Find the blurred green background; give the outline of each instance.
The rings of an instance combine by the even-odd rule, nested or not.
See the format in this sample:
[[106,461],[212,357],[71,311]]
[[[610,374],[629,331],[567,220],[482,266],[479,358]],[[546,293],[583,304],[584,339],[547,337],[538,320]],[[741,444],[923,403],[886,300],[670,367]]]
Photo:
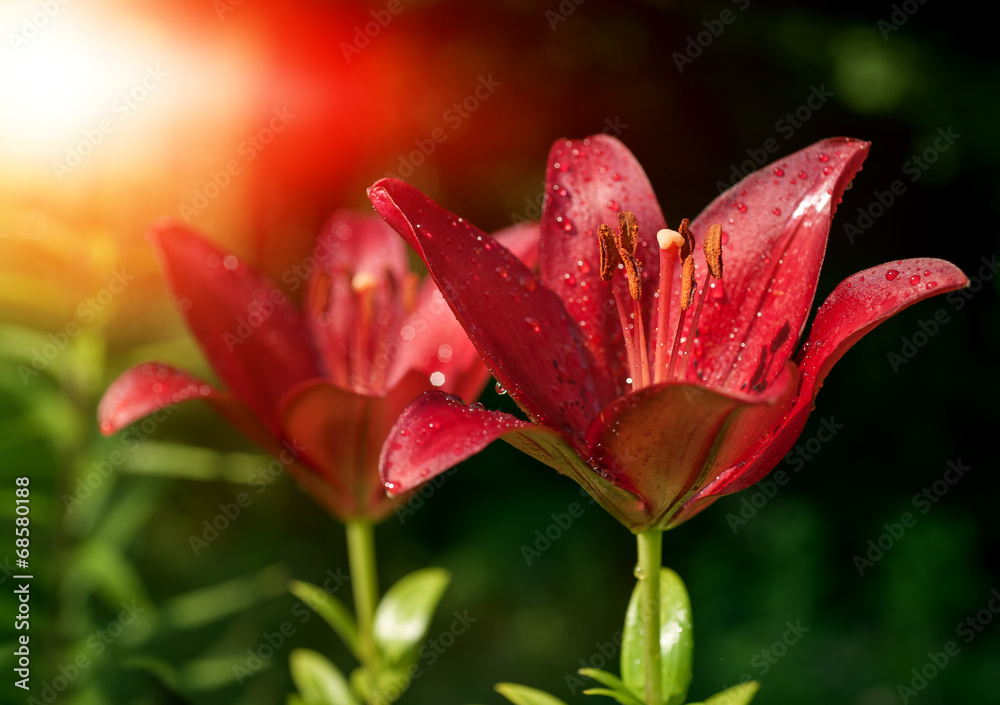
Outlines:
[[[669,222],[693,216],[771,143],[780,147],[766,162],[834,134],[871,140],[872,152],[835,218],[818,296],[855,271],[900,257],[933,256],[955,261],[975,282],[972,290],[923,302],[889,321],[859,343],[830,375],[794,456],[781,465],[789,480],[726,498],[665,538],[664,559],[689,585],[696,629],[694,700],[752,676],[763,683],[757,703],[891,705],[933,654],[955,640],[961,651],[910,700],[922,704],[992,701],[999,685],[1000,625],[987,607],[1000,583],[996,431],[1000,326],[995,270],[1000,150],[1000,67],[991,23],[946,3],[622,2],[535,0],[409,2],[351,62],[341,49],[384,3],[234,3],[220,17],[216,2],[66,5],[52,22],[73,23],[86,8],[100,24],[119,14],[155,26],[200,60],[230,45],[250,46],[247,111],[228,132],[209,131],[200,111],[132,136],[184,147],[181,155],[148,156],[133,173],[119,163],[86,165],[73,184],[24,180],[63,154],[50,143],[31,157],[31,167],[5,166],[0,212],[0,516],[13,525],[13,478],[27,473],[32,480],[32,680],[67,704],[279,703],[291,689],[286,660],[291,647],[313,647],[347,668],[351,659],[327,627],[284,589],[291,577],[319,584],[347,568],[343,530],[283,475],[262,488],[245,484],[269,461],[203,406],[197,404],[109,439],[97,434],[94,407],[105,386],[129,364],[156,357],[210,374],[169,304],[141,231],[153,217],[172,213],[206,177],[198,140],[227,155],[258,116],[290,96],[311,95],[297,134],[269,149],[255,171],[192,223],[272,273],[303,257],[324,215],[340,206],[367,207],[363,188],[399,164],[483,75],[493,74],[502,86],[413,172],[411,182],[488,231],[536,215],[548,147],[555,138],[613,131],[635,152],[654,185]],[[586,702],[576,668],[618,663],[614,640],[633,584],[634,538],[562,477],[497,443],[377,529],[381,586],[425,565],[446,566],[455,576],[430,634],[444,633],[458,610],[477,621],[431,662],[401,703],[502,702],[490,685],[504,679],[541,687],[571,703]],[[40,374],[25,378],[22,368],[76,316],[77,307],[123,265],[137,274],[136,285],[97,315]],[[26,701],[12,685],[13,532],[0,541],[0,665],[4,703]],[[191,547],[236,495],[247,490],[254,501],[206,546]],[[79,505],[64,500],[95,467],[114,458],[122,461]],[[247,676],[248,649],[261,655],[286,621],[294,626],[273,655]],[[550,545],[535,542],[575,502],[585,509]],[[906,511],[918,518],[899,538],[883,537]],[[889,208],[875,207],[896,179],[906,188]],[[970,468],[956,484],[941,483],[950,462]],[[867,566],[857,562],[882,537],[884,555]],[[11,28],[38,8],[25,2],[9,17]],[[489,390],[482,400],[490,409],[512,406]],[[927,488],[936,502],[913,499]]]

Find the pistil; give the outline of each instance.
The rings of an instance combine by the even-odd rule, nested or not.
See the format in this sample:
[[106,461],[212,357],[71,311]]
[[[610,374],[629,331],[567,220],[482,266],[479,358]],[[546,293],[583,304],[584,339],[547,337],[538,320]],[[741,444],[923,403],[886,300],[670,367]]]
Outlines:
[[657,234],[657,239],[660,251],[660,274],[657,298],[657,304],[656,347],[654,355],[654,367],[653,382],[658,383],[666,380],[667,364],[669,359],[670,349],[667,344],[667,334],[673,285],[673,276],[674,260],[684,242],[683,236],[677,231],[668,229],[661,229]]

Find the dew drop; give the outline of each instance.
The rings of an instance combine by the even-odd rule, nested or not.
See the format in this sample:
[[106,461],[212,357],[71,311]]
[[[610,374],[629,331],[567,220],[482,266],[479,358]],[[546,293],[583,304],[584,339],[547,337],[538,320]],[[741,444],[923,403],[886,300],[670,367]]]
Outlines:
[[778,216],[782,215],[781,214],[781,211],[779,207],[778,209],[777,207],[772,210],[773,215]]
[[588,274],[591,270],[591,266],[589,262],[585,260],[577,260],[577,266],[581,273]]
[[832,168],[828,166],[824,166],[822,170],[823,175],[828,175],[832,172]]
[[525,321],[528,325],[535,333],[539,333],[541,329],[539,323],[536,318],[530,317],[526,317]]
[[784,174],[784,170],[780,167],[774,167],[773,169],[773,173],[778,177],[782,177]]
[[896,270],[891,269],[886,271],[885,276],[887,280],[891,281],[897,278],[900,273]]
[[920,283],[921,279],[920,274],[916,274],[910,277],[909,281],[910,285],[916,285]]
[[740,213],[745,213],[747,212],[747,208],[746,204],[742,203],[737,203],[736,206]]
[[825,163],[829,161],[829,156],[824,153],[820,153],[818,157],[818,158],[820,162]]
[[485,411],[485,405],[479,402],[475,402],[468,406],[470,410],[479,411]]
[[636,564],[633,571],[634,578],[641,580],[645,577],[639,564]]
[[495,390],[498,395],[502,396],[507,394],[507,390],[502,386],[500,382],[495,382]]
[[806,179],[808,177],[807,176],[806,172],[800,170],[798,173],[798,177],[802,179]]

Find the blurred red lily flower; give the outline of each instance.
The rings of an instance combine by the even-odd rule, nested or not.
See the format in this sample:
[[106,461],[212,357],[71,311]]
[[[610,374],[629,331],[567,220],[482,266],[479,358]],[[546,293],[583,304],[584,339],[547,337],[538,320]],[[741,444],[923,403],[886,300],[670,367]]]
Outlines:
[[[538,276],[506,248],[402,182],[384,178],[368,190],[377,211],[417,251],[497,380],[532,421],[467,405],[442,391],[425,393],[402,414],[383,449],[380,468],[389,492],[406,491],[501,438],[577,481],[633,532],[675,527],[724,495],[750,486],[766,475],[794,444],[830,367],[864,334],[890,316],[921,299],[967,285],[967,279],[955,265],[935,259],[910,259],[861,271],[839,284],[820,308],[807,340],[795,354],[813,302],[834,209],[868,153],[869,143],[848,138],[826,139],[753,173],[714,200],[693,222],[669,232],[648,180],[632,154],[614,137],[556,141],[549,156]],[[705,244],[705,253],[694,246],[695,237]]]
[[[277,458],[309,493],[341,520],[382,518],[396,504],[382,491],[376,460],[389,428],[403,408],[421,392],[435,387],[471,401],[480,394],[490,375],[429,277],[421,284],[408,268],[405,244],[377,217],[338,212],[325,226],[312,256],[284,273],[281,281],[292,290],[307,285],[304,309],[299,311],[276,285],[182,224],[166,221],[155,224],[149,234],[158,251],[168,284],[194,336],[227,390],[216,389],[188,373],[162,363],[143,363],[123,373],[107,390],[97,409],[101,431],[107,435],[164,407],[186,400],[204,399],[239,430]],[[537,257],[538,224],[526,224],[499,234],[497,238],[531,262]]]

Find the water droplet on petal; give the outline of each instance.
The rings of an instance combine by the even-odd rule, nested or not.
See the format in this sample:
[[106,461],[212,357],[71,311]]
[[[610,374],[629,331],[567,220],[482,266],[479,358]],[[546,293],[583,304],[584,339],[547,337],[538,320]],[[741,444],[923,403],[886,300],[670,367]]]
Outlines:
[[818,157],[819,161],[824,163],[829,161],[829,156],[823,153],[820,153]]
[[479,411],[485,411],[485,405],[479,402],[475,402],[468,406],[470,410]]
[[773,168],[773,172],[776,176],[781,177],[784,175],[784,170],[780,167],[775,167]]
[[775,216],[779,216],[781,215],[781,211],[779,207],[778,209],[777,207],[773,209],[772,212]]
[[885,276],[887,280],[891,281],[898,277],[899,271],[891,269],[886,271]]
[[496,382],[495,387],[495,391],[498,395],[502,396],[507,394],[507,391],[500,382]]
[[921,280],[920,274],[916,274],[910,277],[909,281],[910,285],[918,285]]

